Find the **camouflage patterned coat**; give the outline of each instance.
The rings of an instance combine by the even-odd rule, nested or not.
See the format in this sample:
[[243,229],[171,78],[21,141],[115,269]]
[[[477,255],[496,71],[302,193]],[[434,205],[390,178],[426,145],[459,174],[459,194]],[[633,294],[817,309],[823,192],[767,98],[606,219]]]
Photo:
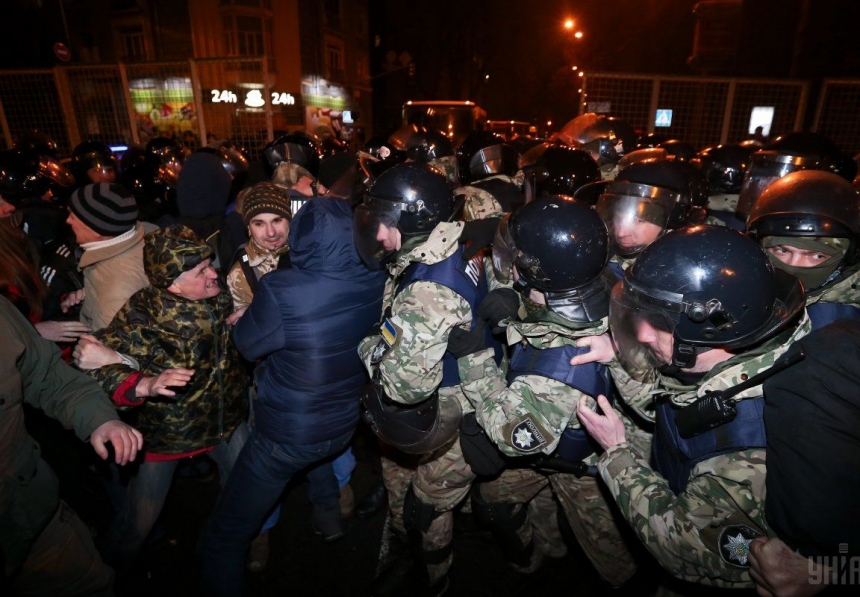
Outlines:
[[[665,479],[651,468],[645,455],[638,453],[628,442],[610,447],[600,458],[598,468],[619,507],[639,538],[663,567],[677,578],[720,587],[740,588],[753,586],[746,555],[748,542],[738,531],[746,526],[761,534],[769,534],[764,508],[765,488],[765,450],[758,449],[733,452],[702,461],[693,468],[688,485],[681,494],[674,494]],[[684,386],[673,378],[661,376],[655,372],[643,381],[638,381],[620,371],[618,363],[609,365],[618,389],[627,402],[641,413],[647,412],[656,393],[668,394],[673,403],[680,405],[688,404],[708,391],[730,388],[773,365],[774,361],[795,341],[809,332],[809,319],[805,316],[797,326],[761,345],[717,365],[696,386]],[[760,385],[736,395],[737,400],[762,396]]]
[[[258,246],[251,238],[245,247],[245,251],[249,264],[256,274],[258,279],[277,268],[281,254],[290,250],[288,245],[274,251],[270,251]],[[253,298],[253,292],[240,262],[236,261],[231,268],[227,276],[227,285],[233,300],[234,310],[250,305]]]
[[860,266],[855,266],[848,270],[842,278],[835,284],[831,286],[827,286],[821,291],[813,291],[807,294],[807,299],[806,304],[809,305],[819,302],[848,304],[860,307]]
[[[567,427],[579,428],[580,424],[575,415],[578,402],[583,395],[580,391],[559,381],[538,375],[525,375],[517,377],[509,386],[505,374],[494,362],[492,349],[464,356],[458,362],[463,391],[475,409],[478,421],[490,438],[505,455],[517,457],[536,452],[538,447],[545,455],[553,452]],[[508,343],[513,345],[519,342],[527,343],[541,350],[575,344],[577,338],[605,333],[608,328],[607,317],[593,326],[576,330],[554,322],[511,322],[507,328]],[[524,450],[511,442],[512,430],[527,420],[535,424],[546,440],[544,445],[536,445],[534,450]]]
[[[383,309],[391,308],[391,315],[387,320],[396,332],[378,366],[370,363],[375,346],[385,341],[378,335],[365,338],[359,346],[359,354],[371,376],[375,367],[379,367],[383,387],[387,395],[396,401],[408,404],[420,403],[430,397],[442,381],[442,360],[447,348],[448,336],[453,326],[470,324],[472,317],[469,303],[451,289],[434,282],[420,281],[412,283],[400,293],[396,293],[400,277],[408,266],[414,262],[429,264],[439,263],[456,252],[463,223],[440,223],[425,241],[414,247],[403,246],[395,263],[389,266],[390,277],[386,284]],[[440,389],[440,399],[455,397],[467,413],[471,408],[458,385]]]
[[[500,217],[504,215],[504,209],[497,199],[485,189],[471,185],[467,185],[456,190],[455,195],[458,199],[462,197],[465,202],[463,216],[466,221],[483,219],[489,217]],[[515,177],[500,174],[482,179],[486,181],[496,179],[513,185],[522,190],[524,180],[524,176],[521,170]]]
[[[156,243],[171,241],[163,230],[146,236],[145,266],[151,285],[135,293],[108,326],[94,335],[105,345],[138,361],[141,374],[156,375],[168,368],[187,368],[196,370],[192,380],[172,398],[149,398],[140,405],[124,412],[122,416],[143,433],[147,452],[163,454],[180,454],[215,445],[221,438],[229,438],[248,414],[247,393],[249,385],[244,363],[232,341],[225,319],[232,311],[232,300],[227,291],[207,300],[187,300],[165,289],[184,267],[171,248],[159,247],[158,259],[150,259],[149,249]],[[89,372],[111,397],[135,370],[124,364],[112,364]],[[191,240],[186,243],[186,251],[202,250],[212,254],[206,245]]]

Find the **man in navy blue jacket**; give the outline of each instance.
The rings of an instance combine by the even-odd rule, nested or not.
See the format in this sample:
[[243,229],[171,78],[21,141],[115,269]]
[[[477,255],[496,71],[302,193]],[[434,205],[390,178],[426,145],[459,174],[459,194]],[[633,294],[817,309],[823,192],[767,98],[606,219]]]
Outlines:
[[359,421],[359,388],[366,383],[366,375],[357,354],[358,343],[379,318],[386,272],[370,272],[361,262],[353,245],[352,214],[348,202],[331,196],[309,200],[292,221],[290,237],[292,269],[274,271],[264,277],[250,307],[235,326],[235,341],[241,353],[249,360],[264,359],[255,372],[257,398],[254,407],[255,425],[220,497],[200,544],[205,594],[244,595],[244,561],[250,541],[294,474],[307,469],[315,506],[314,520],[325,520],[328,515],[340,517],[338,487],[331,468],[331,459],[347,445]]

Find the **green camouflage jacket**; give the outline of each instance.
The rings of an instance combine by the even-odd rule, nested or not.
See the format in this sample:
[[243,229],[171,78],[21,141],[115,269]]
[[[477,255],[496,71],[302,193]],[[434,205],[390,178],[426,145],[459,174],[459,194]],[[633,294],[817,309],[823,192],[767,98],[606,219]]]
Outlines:
[[[504,210],[497,200],[488,192],[481,188],[468,185],[459,188],[454,192],[457,198],[462,197],[465,202],[463,219],[467,221],[483,219],[489,217],[500,217],[504,215]],[[498,179],[516,186],[521,189],[524,181],[524,176],[521,170],[515,177],[504,175],[495,175],[481,180]]]
[[[136,360],[143,374],[156,375],[169,368],[188,368],[196,371],[188,385],[177,390],[175,397],[153,397],[124,412],[122,417],[143,432],[146,451],[159,454],[180,454],[215,445],[221,438],[228,438],[248,414],[247,394],[249,383],[244,363],[230,336],[230,330],[225,321],[233,309],[231,295],[225,291],[210,299],[188,300],[166,290],[172,281],[193,262],[212,254],[207,246],[186,228],[181,237],[175,237],[162,230],[147,235],[144,257],[146,271],[151,284],[133,295],[108,326],[94,335],[105,345]],[[124,364],[114,364],[87,372],[112,396],[135,370]]]
[[[458,362],[463,391],[475,410],[478,421],[490,438],[505,455],[521,456],[538,452],[553,453],[566,427],[580,427],[576,414],[577,405],[583,393],[559,381],[538,375],[524,375],[515,379],[509,386],[504,371],[495,364],[492,348],[460,358]],[[573,329],[556,322],[511,322],[507,328],[507,338],[510,345],[523,342],[541,350],[575,344],[577,338],[604,333],[608,328],[608,317],[591,327],[582,329]],[[511,440],[514,428],[529,420],[545,438],[546,443],[536,444],[533,449],[524,450]]]
[[855,265],[845,273],[845,275],[835,284],[831,286],[827,286],[821,291],[813,291],[807,294],[806,304],[810,305],[817,302],[849,304],[860,307],[860,265]]
[[[448,336],[453,327],[459,325],[465,327],[471,323],[472,315],[469,303],[451,289],[433,282],[423,281],[414,282],[395,296],[400,279],[405,269],[413,262],[432,264],[441,262],[456,251],[463,223],[440,223],[425,240],[416,246],[404,245],[394,263],[389,266],[390,277],[386,284],[383,311],[390,307],[391,315],[386,319],[387,334],[366,337],[359,346],[359,354],[370,375],[378,367],[385,392],[393,400],[408,404],[420,403],[431,396],[442,380],[442,360],[447,348]],[[472,410],[458,385],[439,389],[440,398],[456,397],[462,407]],[[374,350],[378,345],[386,351],[377,364],[371,362]]]
[[[714,586],[733,588],[753,587],[747,558],[750,530],[765,535],[769,533],[764,511],[766,450],[758,449],[734,452],[705,460],[694,467],[688,485],[680,495],[674,494],[665,479],[651,468],[646,455],[638,453],[627,442],[610,448],[599,458],[598,469],[622,512],[639,538],[661,565],[678,578]],[[617,363],[612,364],[611,369],[620,393],[641,412],[649,410],[646,405],[657,393],[668,394],[674,403],[684,406],[709,390],[729,388],[768,368],[795,341],[809,332],[809,322],[804,313],[803,320],[796,326],[753,350],[745,352],[716,366],[695,386],[685,386],[672,378],[652,374],[650,382],[635,381],[631,376],[616,377]],[[760,384],[737,395],[735,400],[762,396]]]

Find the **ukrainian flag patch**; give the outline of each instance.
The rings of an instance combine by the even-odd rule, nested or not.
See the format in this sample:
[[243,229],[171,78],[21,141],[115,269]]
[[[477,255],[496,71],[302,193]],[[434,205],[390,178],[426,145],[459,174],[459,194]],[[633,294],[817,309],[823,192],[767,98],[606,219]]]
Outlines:
[[393,347],[399,340],[401,333],[401,329],[394,324],[387,317],[380,328],[380,334],[382,339],[389,348]]

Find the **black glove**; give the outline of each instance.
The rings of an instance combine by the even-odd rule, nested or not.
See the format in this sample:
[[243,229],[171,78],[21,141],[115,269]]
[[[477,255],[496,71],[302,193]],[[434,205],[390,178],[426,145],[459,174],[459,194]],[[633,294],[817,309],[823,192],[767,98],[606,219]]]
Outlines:
[[449,334],[447,349],[450,353],[458,359],[462,357],[485,349],[489,347],[487,340],[487,328],[486,323],[482,320],[478,319],[473,329],[469,330],[465,330],[458,326],[454,327]]
[[501,219],[494,217],[469,221],[464,223],[464,227],[458,242],[464,243],[468,241],[470,243],[464,251],[463,255],[464,259],[468,260],[478,254],[482,249],[492,246]]
[[481,303],[477,312],[478,317],[488,322],[494,334],[501,333],[504,328],[499,327],[499,322],[505,319],[517,317],[520,304],[519,294],[514,290],[510,288],[500,288],[490,292]]

